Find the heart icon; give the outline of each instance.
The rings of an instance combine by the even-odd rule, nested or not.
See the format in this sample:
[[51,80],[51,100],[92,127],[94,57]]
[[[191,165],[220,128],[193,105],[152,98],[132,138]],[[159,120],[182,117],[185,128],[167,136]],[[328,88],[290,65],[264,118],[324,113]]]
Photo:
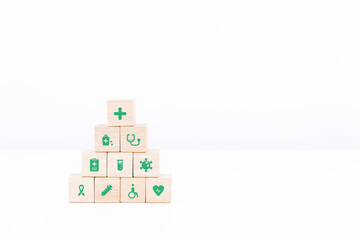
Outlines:
[[157,196],[160,196],[161,194],[164,190],[164,186],[162,185],[156,186],[158,185],[154,185],[153,188],[153,190]]

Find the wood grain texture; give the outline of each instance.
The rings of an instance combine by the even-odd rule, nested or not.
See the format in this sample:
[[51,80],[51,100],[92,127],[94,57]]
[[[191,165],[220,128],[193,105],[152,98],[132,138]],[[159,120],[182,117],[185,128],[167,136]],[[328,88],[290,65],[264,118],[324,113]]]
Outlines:
[[131,153],[108,153],[108,169],[107,173],[108,177],[133,177],[133,154]]
[[172,190],[172,176],[169,174],[162,174],[157,178],[146,178],[146,202],[155,203],[169,203],[171,202]]
[[[121,178],[121,202],[136,203],[145,203],[145,178]],[[133,192],[132,190],[133,187]]]
[[88,202],[90,203],[94,202],[94,178],[92,177],[82,177],[81,174],[72,174],[68,179],[68,196],[69,202],[74,203],[84,203]]
[[119,203],[120,201],[120,178],[95,178],[95,203]]
[[[104,177],[108,176],[107,175],[107,153],[102,153],[90,151],[84,151],[82,154],[82,176]],[[93,158],[98,160],[98,170],[96,171],[91,171],[90,165]],[[95,168],[91,169],[94,170]]]
[[121,138],[120,136],[121,142],[121,152],[146,152],[147,150],[147,125],[134,125],[136,126],[128,127],[121,127],[120,132]]
[[[133,176],[136,177],[159,177],[160,173],[160,152],[158,151],[153,150],[143,153],[134,153],[133,162]],[[151,169],[147,167],[149,167],[150,165]]]
[[109,100],[107,103],[107,112],[108,126],[132,126],[136,123],[135,122],[134,100]]
[[120,152],[120,127],[109,127],[105,125],[96,125],[94,131],[94,148],[96,152]]

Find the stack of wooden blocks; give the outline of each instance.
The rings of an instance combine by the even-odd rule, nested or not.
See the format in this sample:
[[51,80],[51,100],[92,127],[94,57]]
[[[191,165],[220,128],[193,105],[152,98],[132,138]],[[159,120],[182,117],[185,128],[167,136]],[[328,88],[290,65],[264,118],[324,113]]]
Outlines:
[[105,203],[112,202],[134,202],[143,203],[147,202],[158,203],[166,203],[171,202],[171,175],[160,175],[159,151],[147,150],[147,125],[135,125],[134,108],[134,100],[110,100],[107,104],[107,111],[108,125],[99,125],[95,127],[95,151],[86,151],[82,153],[82,174],[74,174],[69,177],[69,202],[93,202],[97,203],[101,202]]

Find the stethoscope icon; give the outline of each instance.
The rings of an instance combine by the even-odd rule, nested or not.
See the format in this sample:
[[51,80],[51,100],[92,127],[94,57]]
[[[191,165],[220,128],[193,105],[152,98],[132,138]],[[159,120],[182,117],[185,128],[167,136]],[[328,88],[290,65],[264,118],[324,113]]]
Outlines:
[[138,193],[136,192],[135,192],[134,188],[134,184],[132,184],[132,186],[131,190],[128,194],[128,197],[131,199],[135,199],[133,198],[138,197]]
[[135,141],[135,134],[131,134],[132,136],[132,137],[131,141],[129,138],[130,134],[128,134],[127,135],[127,141],[133,146],[138,146],[140,143],[140,138],[137,139],[137,144],[132,143]]

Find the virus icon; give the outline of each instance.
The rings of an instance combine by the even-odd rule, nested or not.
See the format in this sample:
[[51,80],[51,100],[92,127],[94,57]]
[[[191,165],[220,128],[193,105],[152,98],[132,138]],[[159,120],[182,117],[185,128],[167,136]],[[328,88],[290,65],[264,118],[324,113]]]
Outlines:
[[149,162],[146,157],[145,160],[146,161],[140,161],[141,166],[140,169],[144,169],[145,171],[146,173],[148,169],[152,169],[151,165],[152,163],[152,161]]

